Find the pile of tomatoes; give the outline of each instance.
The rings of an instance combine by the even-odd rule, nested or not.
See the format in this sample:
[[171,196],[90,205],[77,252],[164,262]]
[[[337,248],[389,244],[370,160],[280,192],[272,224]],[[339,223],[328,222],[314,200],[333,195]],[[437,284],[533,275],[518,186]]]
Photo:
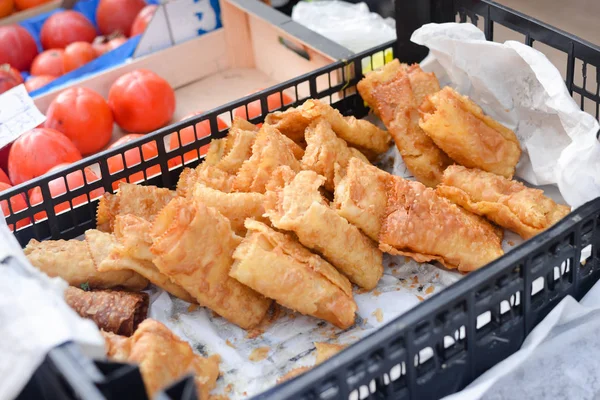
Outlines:
[[[142,0],[101,0],[95,13],[98,29],[81,13],[71,10],[61,11],[53,14],[43,23],[40,33],[40,41],[44,50],[38,54],[38,48],[34,39],[26,29],[18,25],[0,26],[0,89],[1,93],[24,82],[19,71],[28,71],[31,75],[24,84],[29,92],[36,90],[62,75],[78,68],[125,43],[128,37],[142,33],[151,19],[157,7],[156,5],[148,5]],[[5,2],[14,0],[0,0],[0,17]]]
[[[116,148],[164,126],[171,120],[175,110],[175,93],[166,81],[151,71],[135,70],[120,77],[111,87],[107,102],[97,93],[88,88],[76,87],[67,89],[57,96],[47,110],[47,120],[43,125],[21,135],[10,147],[0,150],[0,192],[10,187],[59,169],[105,148],[110,140],[115,122],[123,131],[130,132],[112,144],[109,148]],[[141,146],[141,151],[135,148],[107,159],[108,169],[111,175],[159,156],[155,140]],[[52,198],[102,179],[87,167],[83,172],[77,171],[49,183]],[[195,125],[184,128],[170,137],[169,150],[192,143],[211,134],[210,121],[206,120]],[[261,114],[260,102],[256,101],[234,110],[233,116],[251,120]],[[10,199],[11,211],[6,201],[0,202],[4,215],[16,213],[28,207],[24,195],[17,195]],[[268,110],[275,110],[294,101],[288,96],[276,94],[268,97]],[[44,202],[40,188],[36,187],[29,191],[29,201],[32,206]],[[160,174],[160,165],[155,165],[146,169],[146,177]],[[127,177],[130,182],[142,181],[145,173],[140,171]],[[87,195],[83,195],[71,200],[73,207],[87,202]],[[182,157],[186,163],[197,157],[197,151],[191,151]],[[182,165],[181,157],[169,159],[169,168]],[[55,206],[56,213],[69,209],[71,204],[65,202]],[[104,193],[102,188],[90,192],[90,199],[98,198]],[[27,218],[17,222],[17,228],[28,225],[31,221]],[[228,125],[218,118],[218,130],[227,129]],[[34,216],[36,221],[47,217],[42,211]],[[183,117],[182,121],[203,113],[199,111]],[[204,146],[199,153],[205,154],[209,146]],[[119,182],[115,182],[112,189],[117,189]]]

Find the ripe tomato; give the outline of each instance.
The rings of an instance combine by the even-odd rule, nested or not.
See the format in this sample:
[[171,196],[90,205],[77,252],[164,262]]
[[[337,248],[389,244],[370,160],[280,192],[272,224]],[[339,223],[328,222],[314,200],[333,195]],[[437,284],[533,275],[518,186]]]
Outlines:
[[[84,186],[85,183],[92,183],[101,179],[89,168],[84,168],[84,173],[77,171],[70,173],[66,176],[66,186],[64,178],[58,178],[49,182],[49,188],[52,199],[64,194]],[[30,198],[30,205],[35,205],[40,204],[44,201],[40,187],[36,187],[31,191]],[[56,214],[71,208],[69,202],[65,201],[55,206],[54,210]],[[101,197],[104,192],[104,188],[99,188],[89,192],[90,201]],[[74,207],[87,202],[87,196],[83,194],[71,200]],[[70,164],[60,164],[48,170],[48,173],[57,171],[62,169]],[[46,212],[41,212],[34,215],[35,222],[47,217]]]
[[157,5],[147,5],[139,12],[134,21],[131,28],[130,36],[138,35],[145,31],[148,24],[151,20],[158,7]]
[[109,90],[108,101],[116,122],[123,130],[136,133],[148,133],[164,126],[171,120],[175,109],[175,93],[166,80],[151,71],[140,69],[128,73],[118,78]]
[[[157,147],[155,142],[150,142],[142,145],[141,156],[140,155],[140,151],[136,148],[125,151],[124,156],[119,155],[110,157],[107,160],[109,171],[112,175],[125,169],[123,163],[123,157],[125,160],[125,166],[132,167],[139,164],[143,161],[147,161],[158,156],[158,152]],[[124,144],[143,136],[143,134],[129,134],[122,137],[111,145],[109,149],[121,147]],[[139,182],[144,180],[144,175],[142,171],[129,175],[129,182],[134,183]],[[146,176],[149,177],[159,174],[161,170],[159,165],[155,165],[146,169]],[[126,179],[121,179],[118,181],[113,183],[113,189],[117,189],[120,181],[125,183]]]
[[97,56],[96,52],[90,43],[86,42],[75,42],[68,45],[65,49],[63,59],[63,65],[65,73],[74,70],[95,59]]
[[82,14],[78,12],[70,10],[66,10],[51,15],[44,23],[41,30],[40,37],[41,42],[44,49],[63,49],[69,44],[80,41],[91,43],[96,36],[96,29],[88,19]]
[[48,75],[58,77],[64,74],[63,60],[64,58],[64,50],[60,49],[50,49],[42,52],[34,59],[31,68],[31,75]]
[[62,163],[71,163],[81,159],[81,155],[70,139],[61,133],[52,129],[44,128],[36,128],[23,134],[13,143],[9,154],[8,167],[8,172],[11,182],[15,185],[19,184],[39,176],[45,173],[51,168]]
[[[194,136],[194,127],[190,126],[182,129],[179,131],[179,140],[177,133],[173,133],[170,138],[169,151],[180,147],[180,140],[182,146],[211,135],[210,121],[206,120],[195,124],[196,134]],[[186,162],[198,158],[198,153],[195,151],[191,151],[184,154],[184,162]],[[181,165],[181,161],[180,157],[169,159],[169,166],[170,168]],[[221,119],[217,117],[217,122],[219,130],[220,131],[228,128],[228,125]],[[205,111],[197,111],[182,118],[180,121],[183,121],[195,116],[203,113]],[[209,146],[203,146],[200,150],[200,155],[206,154]]]
[[20,71],[25,71],[29,69],[33,60],[38,53],[37,46],[34,39],[25,28],[17,25],[7,25],[5,26],[0,26],[0,64],[8,64]]
[[30,76],[25,83],[25,87],[28,92],[32,92],[46,85],[52,81],[57,78],[55,76],[47,75],[39,75],[37,76]]
[[2,168],[1,170],[0,168],[0,183],[2,183],[11,184],[11,183],[7,175]]
[[44,126],[62,133],[68,137],[83,155],[93,154],[103,148],[111,139],[113,128],[113,115],[106,101],[97,93],[91,89],[80,87],[73,87],[61,92],[52,102],[47,111],[47,118]]
[[10,150],[11,146],[12,148],[12,143],[9,143],[0,149],[0,169],[5,170],[3,171],[8,171],[8,158]]
[[48,2],[50,0],[14,0],[15,6],[17,10],[23,10],[31,8],[36,7],[43,4]]
[[0,18],[2,18],[12,14],[13,13],[14,5],[14,1],[12,0],[0,0]]
[[10,89],[23,83],[22,75],[14,68],[7,64],[2,64],[0,67],[0,94],[5,92]]
[[101,33],[107,35],[116,32],[120,32],[129,38],[132,25],[137,15],[146,5],[144,0],[101,0],[96,11],[96,21]]
[[[27,204],[25,198],[23,194],[19,194],[14,196],[9,199],[12,212],[16,214],[18,212],[23,210],[27,208]],[[10,209],[6,200],[2,200],[0,203],[0,208],[2,209],[2,213],[5,217],[11,215]],[[18,221],[16,225],[18,230],[19,229],[27,225],[31,222],[30,218],[25,218]],[[6,183],[0,182],[0,193],[12,187],[11,185]],[[10,223],[9,228],[14,231],[14,225]]]
[[128,41],[122,34],[116,34],[108,37],[102,36],[97,37],[92,45],[98,57],[106,53],[115,49]]
[[[255,118],[262,115],[260,101],[257,100],[247,105],[248,111],[248,116],[246,113],[246,109],[244,106],[240,107],[234,110],[234,116],[241,118],[246,120]],[[283,98],[283,105],[293,104],[293,99],[285,93],[282,93],[282,97],[279,93],[276,93],[268,96],[267,100],[269,112],[277,110],[281,108],[282,104],[281,97]],[[255,93],[264,89],[260,89],[252,93]]]

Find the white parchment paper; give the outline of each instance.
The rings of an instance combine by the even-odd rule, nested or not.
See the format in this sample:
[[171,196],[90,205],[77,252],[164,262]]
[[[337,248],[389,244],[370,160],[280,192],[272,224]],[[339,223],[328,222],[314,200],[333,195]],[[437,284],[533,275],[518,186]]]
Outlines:
[[446,23],[442,24],[428,24],[415,31],[411,41],[429,47],[430,53],[439,64],[431,63],[428,68],[435,71],[441,82],[450,85],[479,104],[486,113],[516,132],[524,150],[516,175],[533,185],[557,184],[563,197],[570,206],[577,207],[600,196],[600,144],[596,138],[599,128],[598,121],[588,113],[581,111],[570,95],[559,72],[544,54],[519,42],[508,41],[503,44],[486,41],[483,32],[471,24]]
[[23,271],[0,264],[0,399],[13,399],[18,395],[42,361],[49,350],[68,341],[74,341],[81,345],[83,350],[89,357],[104,358],[104,341],[93,321],[81,319],[63,300],[63,293],[68,284],[61,279],[57,278],[51,279],[31,265],[23,253],[19,244],[7,226],[0,210],[0,261],[12,255],[22,263]]

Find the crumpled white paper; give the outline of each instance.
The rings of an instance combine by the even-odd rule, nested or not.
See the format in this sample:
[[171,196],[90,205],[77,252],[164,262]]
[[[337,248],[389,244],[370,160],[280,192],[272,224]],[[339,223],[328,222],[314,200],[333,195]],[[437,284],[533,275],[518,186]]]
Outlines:
[[529,399],[534,400],[565,399],[590,400],[600,398],[600,380],[597,375],[600,365],[600,342],[597,334],[600,329],[600,282],[598,282],[579,303],[569,295],[563,299],[527,337],[520,350],[482,375],[462,391],[444,398],[444,400],[496,400]]
[[395,23],[392,19],[384,19],[376,13],[370,12],[368,6],[364,3],[353,4],[342,1],[334,0],[330,1],[316,1],[308,2],[302,1],[295,5],[292,12],[292,19],[297,22],[333,41],[355,52],[361,52],[390,41],[396,38]]
[[436,70],[441,82],[450,85],[476,102],[489,115],[515,131],[523,147],[524,153],[518,166],[516,176],[534,185],[557,184],[566,202],[575,208],[600,195],[600,144],[596,138],[600,126],[594,117],[580,109],[570,95],[559,72],[541,52],[515,41],[508,41],[503,44],[486,41],[483,32],[471,24],[446,23],[425,25],[414,32],[411,41],[427,46],[441,67]]
[[104,341],[93,321],[81,319],[62,299],[63,293],[67,285],[61,278],[49,278],[31,265],[21,250],[19,243],[8,228],[0,210],[0,261],[10,256],[18,259],[24,268],[23,272],[0,263],[0,339],[0,399],[12,399],[18,395],[42,361],[49,350],[68,341],[74,341],[81,345],[84,352],[91,357],[104,358]]

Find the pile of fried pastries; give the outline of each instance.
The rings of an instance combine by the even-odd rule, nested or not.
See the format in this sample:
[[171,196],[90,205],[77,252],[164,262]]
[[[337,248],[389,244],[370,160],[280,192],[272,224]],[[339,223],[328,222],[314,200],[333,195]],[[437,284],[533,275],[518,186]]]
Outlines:
[[[542,193],[512,179],[522,151],[515,133],[484,114],[475,103],[448,87],[441,89],[435,75],[395,61],[369,74],[358,85],[358,92],[387,128],[387,132],[366,121],[344,116],[326,103],[311,99],[298,107],[269,114],[261,127],[236,118],[226,138],[213,140],[203,163],[196,168],[182,170],[176,190],[123,183],[116,194],[104,194],[97,209],[97,228],[86,231],[84,240],[31,241],[24,251],[33,265],[52,276],[60,276],[73,286],[66,294],[67,300],[81,315],[92,319],[105,331],[111,358],[139,363],[150,395],[185,372],[194,372],[202,394],[210,391],[218,375],[218,356],[204,358],[193,354],[190,347],[157,321],[144,320],[148,305],[147,295],[140,293],[150,282],[180,299],[206,307],[245,330],[259,325],[274,302],[289,309],[324,320],[342,329],[353,326],[357,307],[353,297],[352,284],[364,290],[374,290],[383,273],[382,252],[410,257],[419,262],[437,261],[447,268],[471,272],[502,256],[503,227],[527,239],[550,227],[570,211],[569,207],[557,204]],[[371,163],[388,150],[393,140],[415,182],[382,171]],[[152,355],[166,352],[173,357],[168,362]],[[76,289],[84,283],[91,291]]]

